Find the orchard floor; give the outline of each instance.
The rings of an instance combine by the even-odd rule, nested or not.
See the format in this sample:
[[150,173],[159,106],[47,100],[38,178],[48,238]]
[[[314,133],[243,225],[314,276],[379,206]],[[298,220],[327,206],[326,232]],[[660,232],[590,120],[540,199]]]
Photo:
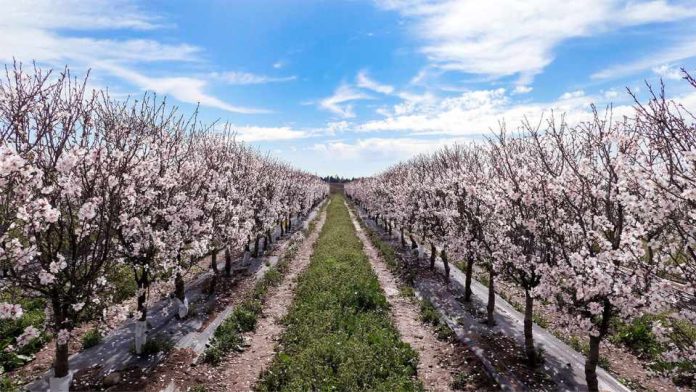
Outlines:
[[[387,268],[349,211],[342,196],[334,195],[314,228],[300,246],[278,286],[268,291],[256,329],[245,334],[243,351],[229,353],[218,365],[202,364],[193,366],[184,354],[171,366],[177,370],[149,377],[160,380],[146,387],[148,391],[178,391],[195,390],[206,391],[293,390],[393,390],[406,391],[497,390],[496,386],[479,367],[459,351],[461,347],[449,337],[440,337],[434,327],[421,321],[418,301],[400,292],[401,283]],[[174,382],[161,379],[166,373]]]

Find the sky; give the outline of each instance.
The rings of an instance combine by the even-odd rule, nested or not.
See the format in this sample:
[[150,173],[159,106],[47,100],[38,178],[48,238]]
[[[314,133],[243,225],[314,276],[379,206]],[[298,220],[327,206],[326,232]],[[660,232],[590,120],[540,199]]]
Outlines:
[[512,130],[525,119],[533,123],[562,112],[569,123],[587,119],[593,103],[601,109],[612,106],[615,114],[629,113],[633,101],[626,88],[647,100],[647,83],[656,86],[663,80],[668,96],[696,113],[696,90],[682,80],[681,67],[696,74],[696,8],[691,0],[594,0],[572,1],[544,0],[266,0],[202,1],[165,0],[43,1],[0,0],[0,60],[6,65],[16,61],[58,71],[67,66],[76,77],[90,73],[89,87],[108,90],[113,97],[124,99],[154,92],[189,115],[198,107],[200,120],[221,129],[228,123],[241,140],[294,165],[319,175],[364,176],[374,174],[401,160],[450,144],[483,141],[503,125]]

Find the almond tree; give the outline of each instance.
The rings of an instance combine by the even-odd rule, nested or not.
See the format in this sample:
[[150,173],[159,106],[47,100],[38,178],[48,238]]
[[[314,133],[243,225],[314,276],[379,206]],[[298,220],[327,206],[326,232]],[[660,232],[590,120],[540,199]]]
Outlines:
[[[7,203],[3,214],[6,230],[2,237],[2,263],[7,275],[6,283],[20,288],[24,295],[44,298],[49,305],[50,326],[55,334],[56,350],[53,372],[54,380],[68,376],[68,342],[71,331],[85,313],[99,308],[106,282],[103,276],[112,255],[111,239],[116,229],[121,195],[114,180],[127,158],[117,153],[107,131],[93,114],[96,96],[85,93],[85,81],[72,80],[66,70],[52,83],[37,70],[32,77],[17,67],[11,80],[0,89],[1,101],[8,103],[2,113],[3,145],[9,152],[11,173],[4,184],[3,199]],[[27,335],[19,338],[27,342]],[[29,95],[32,100],[22,100]]]

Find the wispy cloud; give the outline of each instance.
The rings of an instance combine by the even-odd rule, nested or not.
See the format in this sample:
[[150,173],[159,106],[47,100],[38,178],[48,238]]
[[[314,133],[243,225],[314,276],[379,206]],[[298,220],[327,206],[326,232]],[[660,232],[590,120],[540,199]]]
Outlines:
[[393,93],[395,90],[393,86],[382,84],[370,78],[367,74],[367,72],[363,70],[358,73],[356,77],[356,82],[357,86],[363,88],[371,90],[379,93],[388,95]]
[[[489,90],[476,90],[465,92],[458,96],[432,100],[422,103],[412,102],[404,107],[405,103],[396,104],[391,112],[385,112],[386,118],[379,120],[368,121],[353,126],[356,132],[398,132],[408,135],[439,135],[464,136],[487,135],[491,129],[496,129],[502,120],[514,127],[526,118],[536,121],[545,113],[552,111],[565,114],[567,121],[573,123],[589,119],[591,115],[590,103],[604,104],[608,102],[604,96],[588,96],[581,90],[567,92],[561,95],[557,100],[550,102],[524,103],[515,103],[504,88]],[[619,114],[629,113],[631,106],[614,106],[614,113]]]
[[272,83],[285,82],[296,80],[297,76],[288,76],[278,77],[270,76],[238,71],[232,71],[228,72],[214,72],[210,74],[211,78],[233,85],[248,85]]
[[610,79],[628,76],[647,70],[653,69],[662,70],[666,69],[661,67],[687,59],[692,57],[696,57],[696,37],[692,37],[678,42],[667,48],[638,59],[631,62],[615,65],[602,70],[591,75],[592,79]]
[[269,113],[267,109],[252,108],[232,105],[204,92],[207,85],[207,81],[200,79],[189,77],[149,77],[136,71],[110,63],[104,62],[100,62],[97,66],[137,86],[142,89],[156,92],[163,95],[168,95],[180,101],[193,104],[198,104],[209,107],[216,108],[235,113],[250,114]]
[[335,90],[333,95],[324,99],[319,102],[319,107],[329,111],[343,118],[351,118],[355,117],[353,106],[350,102],[358,100],[371,99],[372,97],[360,91],[355,89],[348,85],[343,84]]
[[[62,67],[67,64],[74,69],[93,69],[98,76],[112,75],[144,90],[151,90],[185,103],[198,104],[231,112],[248,114],[269,112],[267,110],[230,104],[206,92],[208,80],[193,76],[172,76],[150,77],[138,70],[146,63],[149,69],[166,62],[168,66],[178,63],[201,63],[201,48],[184,43],[172,44],[137,37],[137,32],[167,27],[171,27],[160,17],[146,13],[132,0],[100,0],[87,2],[74,0],[44,1],[10,1],[0,0],[0,22],[3,32],[0,36],[0,61],[7,62],[17,59],[25,62],[36,61],[41,65]],[[219,76],[231,83],[260,83],[272,80],[251,74],[225,74]],[[105,38],[101,31],[130,30],[134,38],[117,39]],[[160,74],[168,68],[159,67]]]
[[165,44],[155,40],[138,38],[118,39],[109,39],[95,36],[94,31],[124,29],[137,31],[154,29],[163,27],[163,23],[158,17],[147,14],[130,0],[100,1],[92,1],[86,2],[73,0],[45,1],[16,1],[0,0],[0,24],[4,32],[0,35],[0,60],[7,61],[15,58],[26,61],[69,63],[76,65],[90,66],[92,60],[137,61],[151,62],[156,61],[195,61],[200,51],[197,47],[185,44]]
[[238,139],[247,142],[272,141],[294,140],[304,138],[311,136],[309,132],[300,130],[296,130],[286,126],[276,127],[268,127],[248,125],[249,126],[229,126],[234,132],[235,130]]
[[629,26],[651,23],[673,21],[696,17],[696,10],[685,2],[677,3],[664,0],[641,1],[613,0],[560,1],[554,0],[534,0],[530,1],[504,0],[489,2],[456,0],[414,1],[400,0],[382,0],[377,3],[387,9],[395,10],[412,22],[411,29],[424,42],[422,50],[433,64],[441,69],[496,76],[518,75],[524,85],[553,61],[555,48],[562,42],[575,37],[595,35]]

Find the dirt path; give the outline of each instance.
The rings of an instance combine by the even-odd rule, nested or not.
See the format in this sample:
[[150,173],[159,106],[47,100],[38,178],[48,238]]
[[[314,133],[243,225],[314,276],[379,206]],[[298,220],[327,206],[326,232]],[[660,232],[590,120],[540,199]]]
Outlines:
[[238,355],[234,355],[218,366],[223,369],[210,385],[206,385],[207,391],[248,391],[252,390],[260,374],[271,362],[275,354],[276,343],[284,328],[280,321],[287,313],[294,297],[294,292],[299,274],[308,266],[315,244],[326,218],[325,210],[321,215],[313,231],[300,247],[294,259],[290,262],[288,271],[280,286],[271,290],[265,302],[265,306],[255,331],[248,337],[246,350]]
[[419,356],[418,375],[427,390],[432,391],[451,391],[451,384],[453,380],[453,375],[451,371],[441,365],[450,361],[456,354],[451,345],[437,339],[433,331],[420,321],[420,315],[418,306],[400,294],[397,282],[357,221],[353,212],[349,207],[349,212],[358,237],[362,242],[366,253],[382,287],[384,289],[387,300],[391,306],[392,317],[403,341],[411,345]]

